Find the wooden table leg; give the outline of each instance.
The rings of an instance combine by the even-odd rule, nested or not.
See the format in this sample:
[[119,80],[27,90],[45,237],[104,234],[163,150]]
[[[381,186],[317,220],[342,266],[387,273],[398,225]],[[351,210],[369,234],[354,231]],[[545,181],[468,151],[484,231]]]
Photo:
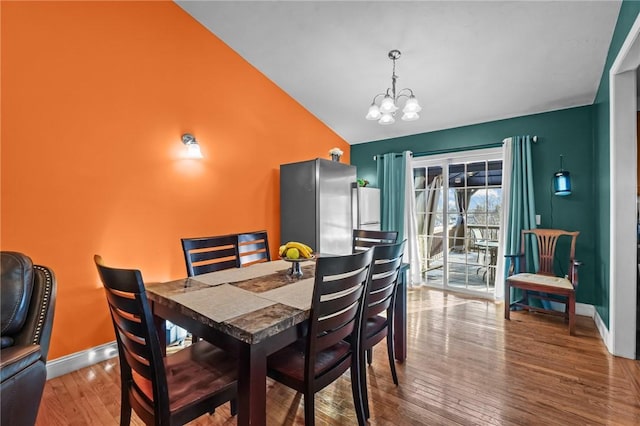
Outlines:
[[567,299],[569,315],[569,332],[571,336],[575,335],[575,292],[571,292],[573,293],[570,293]]
[[153,318],[160,345],[160,347],[163,356],[166,356],[166,320],[154,314]]
[[259,345],[250,345],[246,344],[241,348],[239,360],[238,385],[238,425],[262,426],[266,425],[266,352],[263,346]]
[[510,308],[511,300],[510,302],[511,296],[511,287],[508,280],[506,278],[505,280],[505,284],[504,305],[505,303],[504,310],[504,315],[505,319],[510,320]]
[[407,281],[406,276],[408,265],[402,265],[399,273],[394,311],[394,350],[396,360],[403,362],[406,358],[407,350],[406,327],[407,305]]

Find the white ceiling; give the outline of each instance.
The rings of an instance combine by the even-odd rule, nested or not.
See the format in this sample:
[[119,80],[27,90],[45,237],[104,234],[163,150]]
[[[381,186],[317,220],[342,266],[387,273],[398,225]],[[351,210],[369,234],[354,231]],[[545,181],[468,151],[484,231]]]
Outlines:
[[[350,144],[390,138],[588,104],[594,101],[620,6],[621,1],[470,1],[464,2],[442,1],[354,1],[342,2],[320,1],[180,1],[175,2]],[[411,87],[423,108],[419,121],[405,122],[396,117],[396,124],[385,126],[363,119],[373,97],[391,85],[392,62],[386,55],[393,49],[399,49],[403,55],[397,62],[398,88]]]

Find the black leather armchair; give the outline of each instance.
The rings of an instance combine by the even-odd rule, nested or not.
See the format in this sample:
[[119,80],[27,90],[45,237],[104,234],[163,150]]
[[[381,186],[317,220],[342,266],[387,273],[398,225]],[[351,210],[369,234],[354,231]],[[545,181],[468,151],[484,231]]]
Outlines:
[[1,315],[0,384],[1,417],[0,425],[33,425],[36,419],[46,379],[46,361],[49,347],[54,313],[56,286],[55,277],[51,270],[45,267],[33,264],[30,258],[21,253],[2,251],[0,255],[1,270],[0,291]]

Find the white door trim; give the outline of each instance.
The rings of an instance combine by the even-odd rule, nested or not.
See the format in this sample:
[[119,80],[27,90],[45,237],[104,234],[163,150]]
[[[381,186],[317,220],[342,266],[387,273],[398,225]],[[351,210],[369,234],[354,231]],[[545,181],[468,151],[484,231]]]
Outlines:
[[[446,201],[448,190],[448,175],[449,165],[461,161],[468,163],[472,162],[501,160],[504,165],[503,150],[501,146],[479,149],[472,149],[418,157],[414,157],[412,161],[412,168],[419,167],[442,167],[443,175],[443,196]],[[484,293],[480,291],[475,291],[447,285],[448,275],[447,268],[443,269],[443,281],[442,286],[435,287],[445,290],[472,295],[477,297],[486,298],[494,300],[502,300],[504,297],[504,277],[500,274],[496,274],[493,293]],[[448,262],[448,243],[449,239],[445,237],[444,244],[443,262],[446,266]],[[497,252],[498,263],[496,266],[496,271],[500,270],[500,259],[504,258],[503,251],[503,244],[500,244]],[[505,179],[505,169],[503,168],[503,188]],[[445,219],[448,215],[443,211]],[[499,233],[501,239],[501,230]]]
[[636,111],[637,107],[636,86],[636,71],[640,63],[640,16],[638,16],[619,52],[609,72],[610,90],[610,264],[609,278],[610,286],[609,311],[609,335],[605,342],[610,352],[618,356],[634,359],[636,346],[636,314],[637,238],[635,230],[637,225],[636,212],[637,190],[636,186],[637,166],[637,159]]

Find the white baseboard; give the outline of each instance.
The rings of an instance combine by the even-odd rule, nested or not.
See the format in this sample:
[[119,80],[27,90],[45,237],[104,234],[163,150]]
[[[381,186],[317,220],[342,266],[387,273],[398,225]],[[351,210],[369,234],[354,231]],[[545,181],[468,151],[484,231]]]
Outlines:
[[575,309],[576,315],[584,316],[588,316],[589,317],[594,318],[595,313],[596,311],[594,306],[588,304],[576,303]]
[[108,343],[92,348],[52,360],[47,362],[47,380],[69,373],[74,371],[100,362],[118,356],[117,344],[115,340]]
[[613,354],[612,347],[613,349],[611,335],[607,327],[602,319],[593,305],[584,304],[576,303],[576,315],[579,315],[591,317],[594,321],[600,335],[608,351]]
[[608,327],[607,327],[597,311],[596,309],[593,316],[596,326],[609,353],[613,354],[613,345],[612,336],[609,331]]

